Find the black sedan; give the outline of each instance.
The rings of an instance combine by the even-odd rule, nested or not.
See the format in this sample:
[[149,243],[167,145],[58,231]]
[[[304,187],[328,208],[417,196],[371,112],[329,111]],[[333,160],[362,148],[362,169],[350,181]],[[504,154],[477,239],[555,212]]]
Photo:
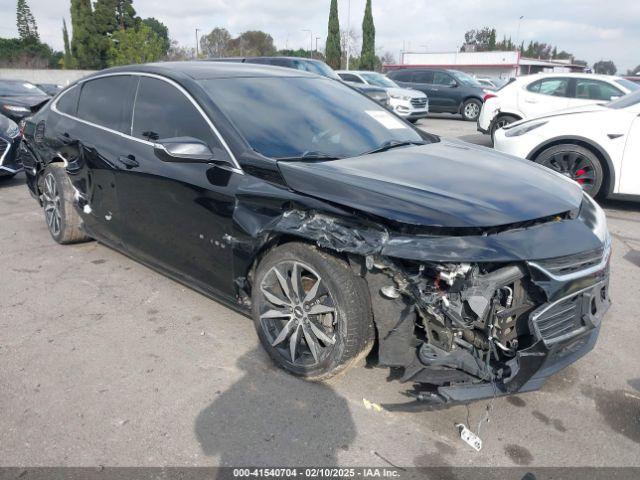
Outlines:
[[402,371],[401,380],[418,385],[416,397],[436,402],[454,402],[540,388],[548,377],[593,349],[608,302],[610,240],[603,211],[573,181],[537,165],[478,147],[425,134],[369,99],[338,82],[299,71],[237,63],[188,62],[111,68],[77,82],[26,122],[23,157],[29,188],[41,206],[52,238],[60,244],[96,239],[253,318],[260,341],[275,363],[295,375],[316,380],[326,379],[349,367],[374,350],[370,361]]
[[23,169],[17,159],[17,154],[21,138],[21,134],[18,125],[7,117],[0,115],[0,178],[12,177]]
[[0,114],[4,115],[11,119],[17,123],[36,112],[47,102],[50,100],[50,96],[31,83],[17,80],[0,80]]

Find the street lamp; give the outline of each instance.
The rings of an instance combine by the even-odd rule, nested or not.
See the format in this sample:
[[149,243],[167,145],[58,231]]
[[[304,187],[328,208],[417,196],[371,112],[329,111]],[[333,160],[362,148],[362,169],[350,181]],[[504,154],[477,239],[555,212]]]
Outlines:
[[350,54],[350,0],[348,2],[347,24],[347,28],[346,51],[347,49],[346,56],[346,70],[349,70]]
[[321,38],[316,36],[315,39],[315,48],[316,56],[318,56],[318,40]]
[[312,30],[308,29],[302,29],[301,31],[305,32],[309,32],[310,36],[310,58],[312,58],[313,48],[313,34]]
[[[519,48],[519,41],[520,29],[521,23],[524,17],[524,15],[519,16],[518,25],[516,39],[516,50],[520,49]],[[520,53],[522,53],[521,51]]]
[[195,28],[196,44],[196,59],[197,59],[199,54],[198,35],[199,29],[197,28]]

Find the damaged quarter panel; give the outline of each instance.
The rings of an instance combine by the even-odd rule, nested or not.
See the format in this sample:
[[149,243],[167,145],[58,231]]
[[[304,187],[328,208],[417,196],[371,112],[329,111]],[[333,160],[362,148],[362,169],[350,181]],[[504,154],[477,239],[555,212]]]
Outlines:
[[[246,314],[252,312],[263,346],[283,367],[297,374],[326,378],[374,346],[378,366],[399,368],[401,381],[413,383],[416,399],[441,403],[456,402],[540,388],[548,377],[593,349],[609,302],[608,285],[611,244],[603,210],[575,183],[547,169],[482,148],[426,135],[361,95],[333,81],[302,72],[259,65],[191,62],[120,67],[96,74],[67,89],[27,121],[21,152],[30,191],[41,201],[40,178],[51,162],[63,162],[74,191],[73,204],[90,236]],[[340,318],[346,303],[353,318]],[[346,292],[352,292],[348,302],[339,304]],[[333,357],[347,351],[350,357]]]

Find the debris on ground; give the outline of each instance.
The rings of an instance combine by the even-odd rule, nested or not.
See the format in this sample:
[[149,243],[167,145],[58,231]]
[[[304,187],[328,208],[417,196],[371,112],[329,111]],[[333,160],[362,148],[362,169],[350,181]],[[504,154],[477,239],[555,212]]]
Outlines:
[[363,403],[366,409],[369,410],[373,410],[377,412],[382,412],[383,408],[378,404],[370,401],[364,398],[363,399]]

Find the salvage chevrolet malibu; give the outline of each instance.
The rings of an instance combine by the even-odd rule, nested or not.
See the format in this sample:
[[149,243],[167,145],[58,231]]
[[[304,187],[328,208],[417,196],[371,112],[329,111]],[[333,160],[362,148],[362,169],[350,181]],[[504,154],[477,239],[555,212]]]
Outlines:
[[369,360],[394,369],[419,398],[444,404],[540,388],[548,377],[593,349],[607,307],[610,241],[603,212],[574,182],[544,167],[468,144],[445,140],[422,132],[374,102],[340,83],[304,72],[257,65],[189,62],[123,67],[102,71],[69,87],[27,121],[21,151],[29,188],[42,207],[50,235],[60,244],[95,239],[252,317],[261,343],[276,364],[293,374],[315,380],[331,378],[371,352]]

